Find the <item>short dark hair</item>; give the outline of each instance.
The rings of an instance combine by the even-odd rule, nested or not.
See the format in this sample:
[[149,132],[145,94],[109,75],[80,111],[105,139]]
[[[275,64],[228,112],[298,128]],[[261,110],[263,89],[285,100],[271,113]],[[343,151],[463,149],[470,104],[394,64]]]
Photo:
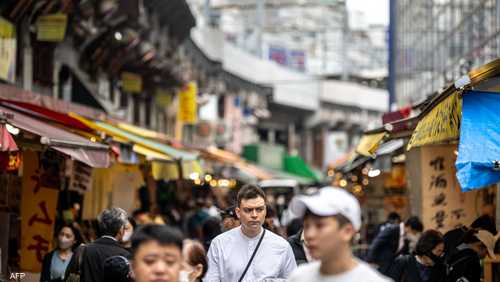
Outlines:
[[394,212],[393,212],[389,213],[389,214],[387,218],[387,220],[391,222],[396,221],[401,221],[401,217],[398,213]]
[[415,249],[415,254],[420,256],[425,255],[429,255],[436,246],[442,243],[444,243],[443,235],[438,231],[434,230],[428,230],[423,233],[417,242]]
[[488,231],[494,235],[498,234],[497,233],[496,225],[494,220],[491,216],[487,215],[483,215],[474,220],[475,221],[471,224],[471,228],[484,230]]
[[180,231],[174,228],[164,225],[150,224],[146,224],[146,225],[139,227],[136,232],[132,235],[131,242],[132,256],[136,256],[135,255],[138,249],[142,244],[152,241],[158,242],[161,245],[172,245],[178,248],[182,253],[183,241],[183,237]]
[[481,242],[478,237],[476,237],[477,232],[478,234],[479,229],[470,229],[464,234],[462,242],[466,244],[472,244],[477,242]]
[[419,218],[417,216],[413,216],[409,218],[408,218],[405,223],[405,226],[409,227],[414,230],[418,232],[422,232],[423,230],[423,225]]
[[242,200],[253,199],[260,197],[266,200],[266,196],[263,190],[259,187],[255,185],[247,184],[242,187],[239,191],[237,195],[237,202],[238,206],[240,206]]
[[98,216],[98,222],[100,233],[103,235],[111,236],[115,237],[123,227],[127,224],[128,220],[128,216],[127,212],[120,208],[115,207],[115,208],[106,209],[101,212]]

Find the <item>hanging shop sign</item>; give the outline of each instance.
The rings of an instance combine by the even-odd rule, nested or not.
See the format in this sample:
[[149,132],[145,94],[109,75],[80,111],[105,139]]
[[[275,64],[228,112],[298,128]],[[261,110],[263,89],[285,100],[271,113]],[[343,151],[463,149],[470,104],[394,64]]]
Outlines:
[[0,18],[0,79],[13,83],[15,82],[16,62],[16,55],[17,43],[15,33],[15,28],[13,24],[1,17]]
[[92,168],[85,164],[78,161],[69,160],[65,163],[71,164],[71,170],[69,186],[69,190],[75,191],[83,194],[91,190],[92,184]]
[[167,90],[159,88],[160,89],[156,89],[156,93],[155,98],[156,104],[157,104],[162,107],[169,107],[172,103],[173,97]]
[[377,150],[382,139],[386,136],[386,135],[385,131],[381,133],[369,134],[365,134],[361,139],[356,149],[356,152],[364,156],[370,157],[374,157]]
[[439,145],[437,146],[426,146],[421,148],[422,210],[422,218],[425,229],[435,229],[443,233],[461,224],[468,225],[477,217],[482,204],[476,202],[477,196],[477,191],[474,191],[465,193],[461,192],[460,187],[456,178],[454,164],[456,147],[451,145]]
[[500,113],[498,110],[500,107],[500,93],[473,91],[464,92],[463,98],[462,121],[460,131],[459,151],[456,165],[457,171],[457,175],[462,191],[466,191],[486,187],[492,184],[500,183]]
[[459,138],[459,132],[462,102],[457,92],[448,97],[429,112],[418,124],[408,144],[408,151],[412,148],[429,144],[433,144],[445,141],[453,140]]
[[53,14],[40,16],[37,20],[36,24],[37,30],[37,41],[58,42],[62,42],[64,39],[67,27],[68,18],[66,14],[59,13]]
[[140,75],[128,72],[122,72],[121,75],[122,88],[125,92],[132,93],[141,93],[143,89],[143,81],[141,76]]
[[179,106],[177,118],[180,121],[186,123],[196,123],[197,119],[197,86],[195,82],[191,82],[184,86],[179,93]]
[[37,152],[27,150],[23,154],[24,162],[22,183],[21,214],[21,258],[20,267],[22,271],[41,272],[43,258],[51,249],[58,196],[58,190],[42,187],[42,176],[38,154]]

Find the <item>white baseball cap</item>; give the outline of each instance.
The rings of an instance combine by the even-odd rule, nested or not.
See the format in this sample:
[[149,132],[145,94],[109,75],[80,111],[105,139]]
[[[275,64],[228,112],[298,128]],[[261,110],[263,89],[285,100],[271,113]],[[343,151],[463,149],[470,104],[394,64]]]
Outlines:
[[332,216],[340,214],[349,220],[358,232],[361,227],[361,209],[358,200],[350,193],[342,189],[328,186],[320,189],[318,192],[312,195],[301,195],[293,198],[290,204],[290,208],[293,214],[299,217],[303,217],[307,209],[317,216]]

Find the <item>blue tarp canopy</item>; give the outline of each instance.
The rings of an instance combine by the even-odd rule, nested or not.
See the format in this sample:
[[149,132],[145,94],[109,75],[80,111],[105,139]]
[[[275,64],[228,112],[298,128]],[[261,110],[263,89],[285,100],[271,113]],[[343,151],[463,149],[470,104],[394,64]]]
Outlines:
[[463,94],[462,121],[460,130],[459,153],[456,163],[457,175],[462,191],[468,191],[485,187],[496,183],[500,183],[500,170],[498,162],[500,162],[500,93],[479,91],[468,91]]

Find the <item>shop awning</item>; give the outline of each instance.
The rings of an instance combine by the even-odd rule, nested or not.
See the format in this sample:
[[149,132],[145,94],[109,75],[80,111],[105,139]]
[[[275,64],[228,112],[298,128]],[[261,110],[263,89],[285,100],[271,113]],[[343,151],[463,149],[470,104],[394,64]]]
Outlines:
[[382,133],[367,134],[363,135],[356,149],[356,152],[361,155],[368,157],[373,157],[380,143],[386,135],[386,132],[380,132]]
[[164,154],[173,159],[187,161],[193,161],[197,159],[197,154],[178,150],[168,145],[144,138],[114,126],[105,122],[99,121],[91,121],[80,116],[74,113],[69,113],[69,115],[73,117],[78,119],[87,125],[97,130],[105,133],[111,136],[125,139],[144,148],[158,152]]
[[125,123],[119,123],[118,122],[117,127],[124,130],[139,136],[142,137],[150,139],[157,140],[164,142],[168,142],[169,140],[168,136],[164,134],[158,132],[143,128],[133,125]]
[[390,154],[404,147],[404,140],[402,139],[393,139],[395,140],[390,140],[380,145],[376,152],[376,156],[378,156]]
[[288,173],[294,174],[299,176],[301,177],[308,178],[314,181],[316,181],[320,180],[315,172],[305,163],[303,159],[298,156],[285,156],[283,166],[284,164],[284,170]]
[[310,178],[303,177],[293,174],[284,171],[271,169],[266,169],[273,175],[273,179],[285,179],[296,180],[299,184],[304,185],[309,185],[315,183],[316,181]]
[[23,114],[7,108],[3,106],[0,106],[0,111],[3,112],[9,116],[7,122],[13,126],[37,135],[41,137],[41,143],[47,145],[53,149],[65,154],[92,167],[104,168],[109,166],[109,147],[102,144],[90,141],[82,137]]
[[[152,172],[154,180],[174,180],[180,178],[179,166],[178,162],[166,162],[152,161]],[[195,179],[203,176],[204,172],[198,160],[194,160],[192,161],[184,161],[181,163],[182,171],[182,179]]]
[[466,91],[463,96],[463,105],[458,156],[456,163],[457,172],[456,175],[463,192],[475,189],[486,187],[493,184],[500,183],[500,93],[476,91]]

